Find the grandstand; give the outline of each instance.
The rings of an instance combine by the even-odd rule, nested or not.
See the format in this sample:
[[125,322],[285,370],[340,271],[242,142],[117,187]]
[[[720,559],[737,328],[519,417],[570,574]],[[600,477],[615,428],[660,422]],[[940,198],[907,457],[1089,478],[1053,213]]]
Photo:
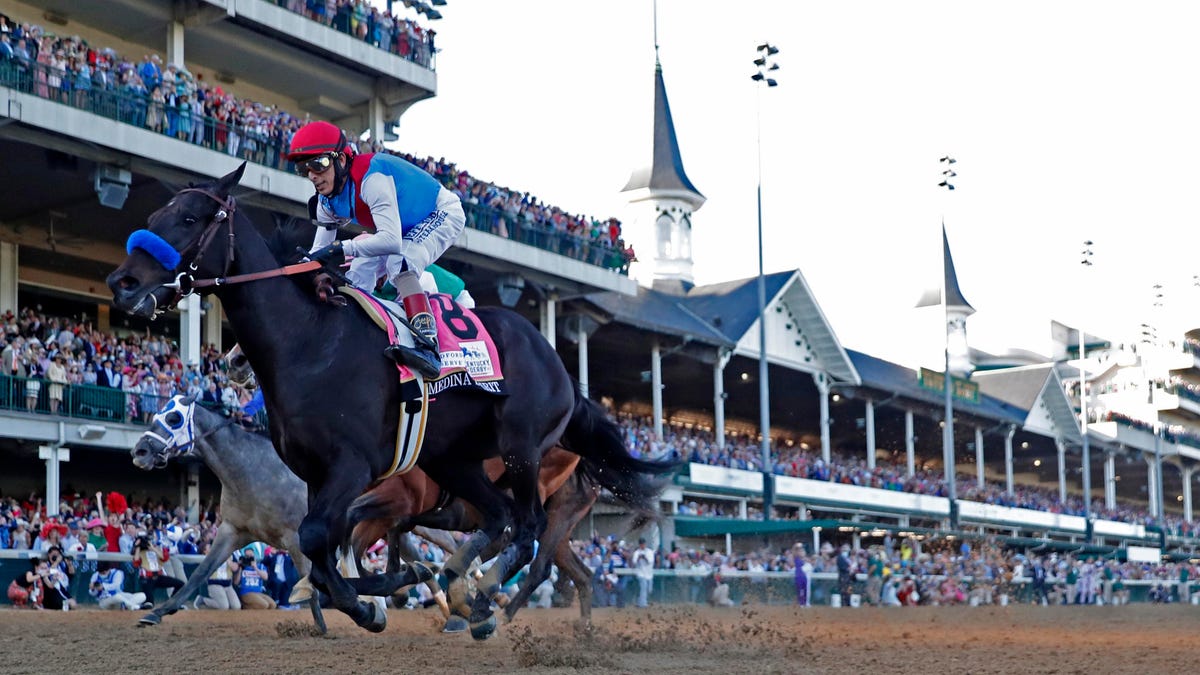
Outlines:
[[[827,540],[865,545],[887,533],[993,535],[1019,545],[1114,553],[1131,544],[1188,554],[1196,548],[1191,489],[1200,452],[1200,329],[1172,343],[1090,346],[1086,361],[1092,466],[1080,467],[1078,358],[1015,366],[994,358],[961,387],[953,404],[957,501],[946,495],[941,444],[942,393],[925,374],[843,347],[800,270],[768,275],[766,325],[759,324],[753,278],[697,287],[691,279],[691,227],[705,198],[685,175],[670,116],[663,70],[655,74],[653,162],[628,181],[632,214],[624,233],[643,255],[643,286],[625,273],[629,261],[617,238],[518,214],[495,193],[468,204],[470,228],[442,261],[464,279],[479,303],[509,305],[537,324],[587,391],[631,423],[631,446],[650,456],[674,453],[689,464],[662,495],[669,518],[652,537],[663,550],[674,544],[731,550],[766,538],[777,551],[801,540],[816,549]],[[124,0],[118,13],[99,3],[77,3],[64,15],[55,1],[1,1],[0,10],[14,24],[43,25],[43,33],[72,34],[106,71],[105,48],[138,64],[150,53],[238,101],[239,110],[269,110],[273,125],[240,126],[242,149],[230,152],[230,121],[199,114],[199,141],[149,128],[145,94],[101,87],[52,93],[53,66],[7,57],[0,65],[0,151],[19,162],[0,210],[0,311],[33,308],[41,314],[92,323],[102,334],[120,337],[152,331],[176,340],[179,365],[204,362],[206,345],[230,346],[218,302],[194,298],[153,327],[110,308],[104,278],[123,257],[124,238],[182,184],[222,175],[247,159],[240,201],[263,223],[305,217],[310,184],[290,171],[278,150],[301,119],[328,119],[369,141],[392,140],[392,128],[408,108],[437,93],[436,59],[378,47],[266,0],[245,2]],[[62,485],[85,495],[114,488],[188,505],[193,517],[216,488],[215,479],[193,462],[152,476],[135,472],[125,454],[142,431],[123,394],[80,383],[68,385],[64,408],[52,414],[44,397],[25,407],[30,379],[2,373],[0,390],[0,493],[42,492],[53,514]],[[759,331],[767,331],[774,457],[766,468],[757,453]],[[602,504],[580,534],[615,532],[623,514]],[[427,168],[449,186],[474,195],[464,171],[428,163]],[[1082,495],[1081,471],[1102,477],[1092,495]],[[763,519],[764,494],[773,495],[773,511]]]

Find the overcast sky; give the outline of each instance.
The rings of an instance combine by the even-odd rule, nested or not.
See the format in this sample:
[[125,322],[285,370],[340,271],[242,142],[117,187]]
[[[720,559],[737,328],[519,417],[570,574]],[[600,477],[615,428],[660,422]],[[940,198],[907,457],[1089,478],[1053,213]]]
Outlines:
[[[1193,275],[1200,274],[1196,189],[1200,182],[1200,77],[1200,2],[892,2],[658,1],[660,56],[686,172],[708,201],[692,220],[697,283],[710,283],[757,274],[754,47],[765,40],[779,46],[779,87],[762,92],[765,270],[801,270],[843,345],[912,366],[941,364],[941,322],[935,311],[913,309],[924,287],[936,279],[939,224],[944,217],[963,293],[978,311],[967,323],[971,345],[992,352],[1018,347],[1048,354],[1051,317],[1118,341],[1132,339],[1148,321],[1176,334],[1200,324]],[[450,0],[438,29],[438,96],[413,107],[401,120],[399,149],[452,159],[477,177],[530,192],[569,211],[604,217],[626,215],[621,190],[631,171],[649,160],[654,68],[652,1]],[[936,186],[943,154],[956,156],[957,189],[950,194]],[[1083,239],[1095,240],[1093,268],[1079,265]],[[1155,316],[1152,285],[1164,285],[1164,308]]]

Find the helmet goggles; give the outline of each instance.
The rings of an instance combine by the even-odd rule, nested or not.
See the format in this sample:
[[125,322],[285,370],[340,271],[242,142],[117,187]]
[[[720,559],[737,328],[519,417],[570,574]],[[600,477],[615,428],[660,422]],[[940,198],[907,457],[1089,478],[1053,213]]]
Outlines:
[[325,153],[309,159],[298,159],[295,163],[297,173],[302,177],[306,177],[311,173],[321,174],[329,170],[333,165],[337,153]]

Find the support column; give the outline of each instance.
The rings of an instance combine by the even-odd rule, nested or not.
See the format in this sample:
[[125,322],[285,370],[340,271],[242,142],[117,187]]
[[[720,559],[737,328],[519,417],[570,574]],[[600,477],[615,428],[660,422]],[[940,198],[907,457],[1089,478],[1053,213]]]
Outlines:
[[975,427],[975,450],[976,462],[977,484],[981,490],[985,487],[984,455],[983,436],[983,430],[979,427]]
[[1157,507],[1158,503],[1157,488],[1158,483],[1156,473],[1156,463],[1154,455],[1145,455],[1144,458],[1147,464],[1147,482],[1148,510],[1152,516],[1159,517]]
[[[831,421],[829,415],[829,400],[830,388],[828,380],[823,373],[817,373],[812,376],[819,393],[821,450],[822,459],[827,465],[830,461],[830,431]],[[832,480],[833,472],[829,471]]]
[[1105,454],[1104,475],[1105,504],[1106,509],[1113,510],[1116,508],[1116,476],[1115,461],[1116,453],[1108,450]]
[[581,392],[584,397],[589,397],[589,373],[588,350],[588,334],[584,326],[584,322],[580,320],[577,335],[578,361],[578,379]]
[[48,516],[59,516],[60,492],[60,482],[61,470],[60,463],[70,461],[70,452],[69,448],[45,445],[47,446],[39,446],[39,458],[46,462],[46,474],[45,503]]
[[1061,439],[1056,439],[1056,443],[1058,463],[1058,482],[1060,502],[1065,503],[1067,498],[1066,475],[1065,443]]
[[[386,106],[382,97],[377,93],[373,93],[368,101],[367,108],[366,130],[370,131],[370,138],[372,142],[377,141],[381,143],[386,140]],[[359,152],[366,152],[361,147]]]
[[223,353],[222,322],[222,309],[220,301],[215,295],[210,295],[205,298],[204,302],[208,304],[208,309],[203,312],[202,321],[201,344],[214,344],[218,351]]
[[15,313],[19,310],[17,294],[18,290],[18,247],[16,243],[0,241],[0,312],[11,310]]
[[174,64],[181,68],[185,67],[185,52],[184,45],[185,27],[183,22],[179,21],[172,21],[167,27],[166,61],[163,65],[164,70],[167,64]]
[[876,446],[875,429],[874,404],[872,400],[868,399],[865,404],[865,420],[867,460],[867,466],[869,470],[874,470],[876,466]]
[[1185,467],[1180,465],[1180,469],[1182,481],[1182,489],[1184,516],[1186,522],[1190,523],[1193,522],[1192,488],[1191,483],[1195,469],[1195,467]]
[[663,437],[663,426],[662,422],[663,412],[662,392],[663,388],[662,382],[661,363],[662,359],[660,345],[656,342],[652,348],[651,357],[651,377],[653,412],[653,427],[656,440],[661,441]]
[[906,410],[904,415],[905,425],[906,466],[908,479],[915,477],[915,445],[914,422],[914,416],[912,410]]
[[554,349],[557,349],[556,338],[556,313],[557,293],[548,293],[546,297],[539,307],[540,327],[540,331]]
[[725,445],[725,414],[724,414],[726,394],[724,390],[723,377],[724,370],[732,356],[731,352],[719,349],[713,368],[714,405],[714,434],[717,447],[723,449]]
[[1008,432],[1005,439],[1005,469],[1006,491],[1009,495],[1013,495],[1013,447],[1012,443],[1016,430],[1016,425],[1010,425]]
[[200,327],[201,323],[201,301],[199,295],[193,294],[182,300],[178,305],[180,317],[180,359],[186,365],[195,364],[199,365],[201,361]]
[[195,463],[187,463],[186,484],[186,506],[188,522],[194,524],[199,523],[200,519],[200,513],[199,509],[200,505],[200,474],[199,465]]

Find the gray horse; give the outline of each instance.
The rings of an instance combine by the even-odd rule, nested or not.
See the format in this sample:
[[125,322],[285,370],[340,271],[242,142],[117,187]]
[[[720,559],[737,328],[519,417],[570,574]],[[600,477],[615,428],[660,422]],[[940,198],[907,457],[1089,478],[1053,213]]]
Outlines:
[[[176,395],[154,418],[131,452],[134,465],[145,470],[165,467],[169,459],[185,454],[200,457],[222,482],[220,505],[222,520],[208,553],[189,577],[186,585],[138,621],[144,625],[158,625],[163,616],[174,613],[206,584],[210,575],[238,549],[258,540],[291,552],[299,574],[308,575],[311,563],[301,555],[297,530],[307,511],[307,487],[280,460],[269,439],[247,431],[227,419],[196,404],[193,398]],[[315,594],[309,600],[315,624],[324,634],[326,627]]]
[[[289,600],[303,601],[307,592],[314,594],[308,599],[316,626],[324,633],[326,629],[315,591],[306,583],[311,563],[300,553],[297,530],[307,511],[307,485],[285,466],[267,437],[247,431],[229,420],[196,404],[192,398],[177,395],[156,415],[132,451],[134,465],[145,470],[164,467],[171,458],[186,454],[201,458],[222,482],[221,505],[222,523],[208,553],[182,588],[140,620],[142,625],[158,625],[162,616],[174,613],[207,582],[209,575],[236,550],[257,540],[291,552],[298,571],[303,579]],[[455,542],[446,533],[419,528],[418,535],[452,552]],[[405,538],[399,544],[398,555],[407,560],[420,559],[416,548]],[[446,633],[466,630],[466,622],[451,616],[444,627]],[[444,594],[433,579],[429,584],[445,615],[449,616]]]

